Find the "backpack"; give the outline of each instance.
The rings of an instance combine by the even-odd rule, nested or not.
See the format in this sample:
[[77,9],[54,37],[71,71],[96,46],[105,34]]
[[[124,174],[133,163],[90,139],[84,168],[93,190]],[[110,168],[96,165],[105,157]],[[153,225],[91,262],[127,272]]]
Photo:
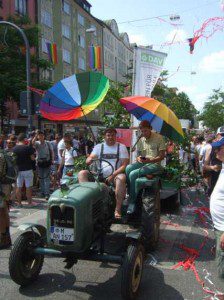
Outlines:
[[17,178],[18,172],[16,164],[16,157],[14,153],[1,150],[0,152],[2,164],[1,168],[0,183],[5,184],[10,184],[15,183]]

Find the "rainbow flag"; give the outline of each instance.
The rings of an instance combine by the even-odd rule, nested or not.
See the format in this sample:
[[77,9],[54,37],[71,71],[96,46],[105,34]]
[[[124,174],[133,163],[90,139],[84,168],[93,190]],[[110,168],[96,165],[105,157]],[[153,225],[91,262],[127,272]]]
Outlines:
[[54,65],[58,63],[57,50],[57,45],[54,43],[52,43],[46,42],[48,53],[49,60],[54,64]]
[[99,46],[90,46],[89,49],[89,65],[91,69],[93,69],[100,70],[101,68],[101,47]]

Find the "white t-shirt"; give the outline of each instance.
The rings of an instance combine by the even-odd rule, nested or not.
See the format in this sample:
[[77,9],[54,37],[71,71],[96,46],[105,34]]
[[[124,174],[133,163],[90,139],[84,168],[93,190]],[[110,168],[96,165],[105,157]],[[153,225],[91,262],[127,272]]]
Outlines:
[[65,150],[65,146],[64,139],[61,139],[59,143],[58,144],[58,162],[61,163],[62,158],[60,154],[60,150]]
[[64,150],[62,156],[63,157],[65,158],[65,166],[74,165],[74,158],[77,157],[77,153],[76,150],[75,150],[72,148],[68,149],[70,150],[66,149]]
[[224,232],[224,162],[222,165],[222,169],[217,182],[211,196],[210,201],[210,210],[213,222],[215,229],[219,230]]
[[[125,159],[129,159],[129,154],[125,145],[120,143],[119,156],[119,160],[117,164],[117,168],[116,169],[116,165],[117,159],[108,159],[102,158],[108,161],[113,166],[114,170],[117,169],[122,165],[122,160]],[[104,141],[103,145],[104,144],[103,154],[112,154],[116,155],[117,153],[118,145],[117,141],[113,146],[108,146]],[[104,162],[102,162],[102,169],[105,165],[105,167],[102,171],[104,176],[107,177],[105,176],[111,175],[112,172],[111,167],[110,167]],[[97,144],[93,149],[92,153],[90,154],[93,154],[97,156],[97,158],[100,158],[101,152],[101,145],[103,144]]]

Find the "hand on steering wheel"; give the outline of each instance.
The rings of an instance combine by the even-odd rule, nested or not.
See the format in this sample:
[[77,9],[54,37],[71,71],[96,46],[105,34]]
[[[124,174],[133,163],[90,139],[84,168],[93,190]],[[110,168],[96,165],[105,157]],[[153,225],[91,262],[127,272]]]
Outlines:
[[[114,170],[114,168],[111,163],[106,160],[102,159],[93,159],[91,165],[89,166],[88,167],[89,172],[95,177],[97,177],[99,179],[100,177],[104,179],[104,180],[111,176],[113,174]],[[105,169],[109,169],[110,171],[108,172],[107,170],[107,174],[104,174]]]

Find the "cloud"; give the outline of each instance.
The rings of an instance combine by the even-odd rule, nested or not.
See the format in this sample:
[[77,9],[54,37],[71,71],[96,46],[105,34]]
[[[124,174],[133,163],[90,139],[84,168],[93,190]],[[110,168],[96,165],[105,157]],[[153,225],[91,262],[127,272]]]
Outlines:
[[220,52],[215,52],[210,54],[210,55],[205,56],[199,64],[199,69],[200,69],[205,72],[210,73],[220,73],[224,71],[224,51],[218,51]]
[[181,86],[178,88],[179,92],[185,92],[186,94],[195,92],[197,89],[198,88],[194,85],[188,85],[190,86],[185,85],[187,86]]
[[144,35],[145,34],[129,34],[129,38],[131,43],[135,43],[139,45],[144,45],[148,44],[148,43]]
[[199,93],[194,95],[194,97],[191,97],[191,100],[194,105],[195,105],[196,109],[201,110],[202,110],[204,105],[206,101],[210,95],[210,94],[205,92],[203,93]]
[[187,32],[182,29],[176,29],[172,30],[167,34],[166,39],[167,42],[181,42],[186,41],[187,37]]

